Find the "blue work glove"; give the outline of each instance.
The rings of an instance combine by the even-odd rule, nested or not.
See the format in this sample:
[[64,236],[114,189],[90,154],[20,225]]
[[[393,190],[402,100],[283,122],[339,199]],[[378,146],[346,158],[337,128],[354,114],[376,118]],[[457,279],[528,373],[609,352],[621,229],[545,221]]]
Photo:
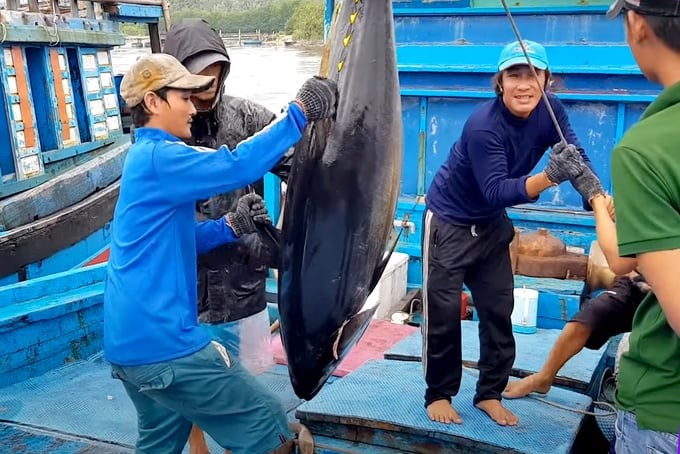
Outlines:
[[579,176],[587,166],[585,164],[582,157],[577,148],[574,145],[561,142],[554,146],[549,158],[548,163],[544,171],[549,180],[555,184],[559,184],[567,180],[571,180]]
[[247,234],[256,232],[256,227],[255,223],[262,223],[271,222],[263,200],[257,193],[247,193],[238,200],[236,208],[234,212],[227,213],[226,217],[229,224],[237,237]]
[[314,76],[306,81],[299,90],[296,96],[295,101],[301,105],[303,109],[308,122],[312,123],[325,118],[334,117],[337,105],[337,85],[334,81],[324,78],[318,76]]

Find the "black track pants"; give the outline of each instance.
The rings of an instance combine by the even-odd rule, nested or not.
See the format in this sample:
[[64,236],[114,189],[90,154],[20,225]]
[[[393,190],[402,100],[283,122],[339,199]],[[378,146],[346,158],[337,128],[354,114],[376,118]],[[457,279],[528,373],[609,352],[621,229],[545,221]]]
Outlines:
[[501,393],[507,384],[515,356],[515,345],[510,317],[513,309],[513,278],[508,246],[514,235],[512,222],[504,215],[493,221],[485,224],[462,226],[447,223],[437,218],[429,209],[425,214],[423,234],[423,322],[421,326],[423,334],[423,361],[426,384],[425,404],[442,399],[449,400],[459,392],[462,369],[461,336],[461,294],[464,283],[470,290],[479,319],[480,355],[478,366],[480,373],[474,403],[488,399],[501,399]]

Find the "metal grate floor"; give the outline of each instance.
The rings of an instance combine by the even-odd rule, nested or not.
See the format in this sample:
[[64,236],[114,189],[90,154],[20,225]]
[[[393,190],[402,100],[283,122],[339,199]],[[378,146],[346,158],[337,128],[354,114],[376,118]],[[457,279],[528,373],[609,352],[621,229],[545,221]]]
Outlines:
[[[430,421],[423,406],[424,384],[422,364],[414,362],[380,360],[370,362],[320,392],[314,399],[299,406],[295,415],[316,434],[371,443],[410,452],[506,452],[543,454],[568,452],[584,419],[584,415],[552,406],[531,398],[503,401],[519,417],[520,423],[515,427],[502,427],[494,423],[480,410],[473,407],[472,402],[477,378],[470,373],[464,373],[460,392],[456,398],[457,408],[463,420],[463,425],[437,423]],[[557,404],[579,410],[587,410],[591,403],[590,397],[554,387],[545,399]]]
[[[80,361],[67,365],[43,375],[3,388],[0,392],[0,420],[63,433],[78,437],[115,443],[130,448],[134,447],[137,431],[135,410],[119,381],[111,378],[110,368],[100,353],[85,361]],[[266,386],[280,397],[287,412],[293,410],[301,401],[294,395],[285,366],[276,366],[258,377]],[[225,451],[207,436],[211,452],[218,453]],[[0,442],[5,446],[10,445],[2,442],[3,432],[6,437],[10,436],[9,429],[0,433]],[[20,452],[48,452],[41,449]],[[63,450],[50,452],[80,452]],[[16,438],[21,434],[13,433]]]

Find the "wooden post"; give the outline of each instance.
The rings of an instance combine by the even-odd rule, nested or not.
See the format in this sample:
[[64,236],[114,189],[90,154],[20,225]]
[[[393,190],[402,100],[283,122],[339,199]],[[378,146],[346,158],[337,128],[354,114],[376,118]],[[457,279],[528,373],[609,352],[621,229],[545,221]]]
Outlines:
[[152,53],[161,53],[161,45],[159,32],[159,28],[157,23],[149,23],[148,26],[150,42],[151,50],[152,48]]
[[165,29],[166,33],[168,32],[171,26],[171,21],[169,9],[169,4],[167,0],[161,0],[161,5],[163,13],[163,16],[165,24]]
[[79,17],[78,6],[78,0],[71,0],[70,2],[71,12],[71,16],[75,18]]
[[89,19],[95,19],[95,16],[94,5],[92,1],[87,1],[86,4],[86,17]]

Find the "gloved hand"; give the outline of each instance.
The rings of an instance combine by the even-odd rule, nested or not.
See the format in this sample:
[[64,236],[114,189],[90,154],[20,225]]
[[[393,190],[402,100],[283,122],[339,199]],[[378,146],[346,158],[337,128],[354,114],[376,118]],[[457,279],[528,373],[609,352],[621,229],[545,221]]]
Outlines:
[[302,107],[305,113],[307,119],[309,123],[330,117],[334,117],[336,111],[337,101],[337,85],[334,81],[316,76],[314,76],[306,81],[302,86],[298,92],[295,99]]
[[256,205],[256,204],[251,205],[250,215],[254,223],[259,224],[271,224],[272,222],[267,209],[264,204],[264,203],[260,197],[261,204]]
[[575,178],[582,173],[583,168],[587,168],[580,153],[574,145],[561,142],[554,146],[549,158],[548,164],[544,170],[549,180],[556,184]]
[[598,177],[585,165],[581,173],[581,174],[572,179],[571,182],[574,188],[581,194],[583,198],[589,202],[591,201],[593,197],[600,195],[605,195],[606,193]]
[[227,213],[226,217],[229,224],[237,237],[250,233],[254,233],[256,230],[255,222],[270,222],[267,210],[261,197],[255,193],[247,193],[238,200],[235,212]]

